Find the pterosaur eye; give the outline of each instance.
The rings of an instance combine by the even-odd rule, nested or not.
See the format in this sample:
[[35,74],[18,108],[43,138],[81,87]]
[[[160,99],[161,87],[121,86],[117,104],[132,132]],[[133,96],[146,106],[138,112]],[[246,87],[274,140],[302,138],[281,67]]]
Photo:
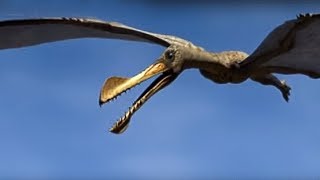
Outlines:
[[175,54],[174,50],[168,50],[167,52],[166,50],[165,57],[165,58],[169,60],[173,60],[175,55]]

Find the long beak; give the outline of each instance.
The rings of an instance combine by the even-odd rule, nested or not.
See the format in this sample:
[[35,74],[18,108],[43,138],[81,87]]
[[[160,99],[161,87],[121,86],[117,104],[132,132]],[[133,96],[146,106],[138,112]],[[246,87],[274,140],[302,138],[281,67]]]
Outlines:
[[125,115],[120,118],[109,130],[111,132],[116,134],[120,134],[124,132],[127,128],[131,118],[134,113],[150,98],[159,91],[168,85],[175,80],[178,75],[178,74],[166,72],[160,76],[155,80],[153,82],[137,99],[125,114]]
[[158,60],[158,61],[150,66],[140,73],[135,76],[131,78],[117,77],[112,77],[107,79],[104,84],[102,88],[100,93],[99,104],[100,106],[114,99],[120,95],[124,92],[135,86],[148,79],[156,75],[164,72],[168,70],[169,69],[165,63],[160,60]]

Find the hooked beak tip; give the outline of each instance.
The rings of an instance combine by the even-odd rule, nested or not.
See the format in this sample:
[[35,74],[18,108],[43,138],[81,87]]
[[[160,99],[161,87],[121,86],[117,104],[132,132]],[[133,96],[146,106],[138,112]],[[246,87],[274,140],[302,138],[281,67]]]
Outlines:
[[100,92],[98,103],[101,108],[102,106],[105,102],[103,101],[101,97],[101,93]]

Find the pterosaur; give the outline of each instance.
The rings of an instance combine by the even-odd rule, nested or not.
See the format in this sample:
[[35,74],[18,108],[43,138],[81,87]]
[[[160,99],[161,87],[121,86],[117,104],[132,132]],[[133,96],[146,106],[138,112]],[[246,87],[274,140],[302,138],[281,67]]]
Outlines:
[[289,74],[303,74],[313,78],[320,78],[320,14],[300,14],[295,19],[287,21],[273,30],[250,56],[244,52],[238,51],[210,52],[184,39],[175,36],[152,33],[131,27],[115,22],[108,22],[96,19],[80,18],[52,18],[30,19],[6,20],[0,22],[0,49],[16,48],[63,40],[79,38],[107,38],[154,43],[166,47],[165,51],[155,62],[140,73],[130,78],[124,77],[111,77],[106,80],[101,90],[99,100],[100,106],[111,101],[129,89],[154,76],[159,75],[151,84],[137,99],[128,110],[109,130],[114,133],[121,133],[125,131],[133,114],[153,95],[174,81],[180,73],[187,69],[194,68],[199,69],[201,75],[210,80],[219,84],[230,83],[240,83],[250,79],[265,85],[271,85],[280,90],[284,99],[288,102],[291,88],[286,84],[284,80],[280,80],[272,73]]

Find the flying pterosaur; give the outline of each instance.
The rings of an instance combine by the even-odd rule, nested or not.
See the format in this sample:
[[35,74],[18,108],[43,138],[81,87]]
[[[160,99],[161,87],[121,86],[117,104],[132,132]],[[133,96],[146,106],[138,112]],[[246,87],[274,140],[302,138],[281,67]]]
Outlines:
[[16,48],[69,39],[94,37],[95,38],[106,38],[139,41],[158,44],[167,48],[155,62],[140,73],[130,78],[122,77],[111,77],[106,80],[100,92],[99,104],[102,105],[114,99],[127,90],[154,76],[159,75],[146,90],[142,93],[125,114],[109,130],[114,133],[121,133],[125,131],[132,116],[150,97],[174,81],[179,74],[186,69],[195,68],[199,69],[201,75],[210,80],[219,84],[230,83],[240,83],[245,81],[249,78],[264,85],[270,85],[274,86],[281,91],[283,98],[288,102],[291,88],[283,80],[279,80],[273,73],[290,74],[303,74],[313,78],[320,78],[320,14],[299,14],[296,19],[287,21],[273,30],[250,56],[244,52],[238,51],[227,51],[216,53],[207,51],[203,48],[199,47],[188,41],[174,36],[152,33],[134,28],[115,22],[107,22],[95,19],[79,18],[50,18],[11,20],[0,21],[0,49]]

